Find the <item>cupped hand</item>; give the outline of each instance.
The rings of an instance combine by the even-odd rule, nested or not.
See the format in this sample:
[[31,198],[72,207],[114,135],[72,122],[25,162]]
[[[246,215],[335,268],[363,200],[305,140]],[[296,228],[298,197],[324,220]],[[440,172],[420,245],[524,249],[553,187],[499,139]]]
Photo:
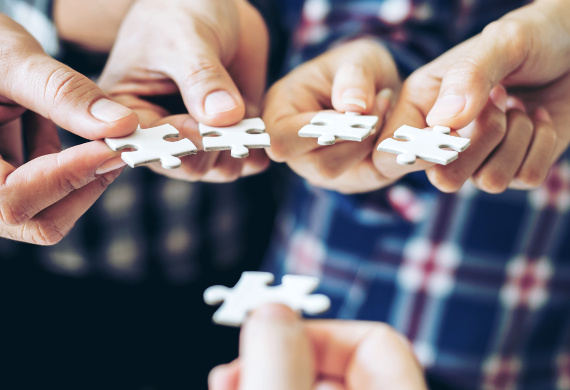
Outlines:
[[229,364],[215,368],[210,375],[209,386],[210,390],[383,390],[395,389],[408,390],[427,390],[422,370],[407,340],[385,324],[353,321],[303,321],[287,307],[272,304],[265,306],[252,314],[242,329],[239,359]]
[[47,55],[36,40],[22,27],[4,15],[0,15],[0,236],[33,244],[48,245],[55,244],[71,229],[78,218],[87,210],[118,175],[124,163],[101,141],[91,142],[62,151],[55,124],[85,138],[94,139],[127,135],[135,130],[138,120],[133,111],[112,101],[89,79]]
[[383,152],[374,152],[374,164],[383,175],[396,179],[409,172],[425,169],[430,180],[436,187],[445,192],[456,192],[470,178],[481,190],[491,193],[499,193],[508,188],[529,189],[537,187],[544,181],[551,166],[567,148],[570,138],[567,124],[570,120],[570,113],[567,108],[570,102],[570,21],[566,16],[570,11],[570,4],[564,1],[546,0],[522,8],[489,25],[481,34],[458,46],[414,73],[406,80],[398,103],[378,141],[391,137],[396,129],[404,124],[420,128],[439,125],[458,130],[459,135],[471,138],[471,146],[457,160],[447,166],[438,166],[422,161],[410,166],[397,166],[394,156]]
[[[245,0],[196,1],[176,0],[165,2],[150,0],[140,0],[134,4],[125,18],[106,67],[98,83],[117,100],[132,108],[139,114],[143,128],[167,122],[177,126],[183,137],[190,138],[195,145],[201,147],[201,138],[196,127],[196,122],[212,126],[227,126],[235,124],[245,117],[259,116],[259,106],[265,88],[268,52],[268,33],[262,16]],[[171,171],[163,170],[155,164],[153,169],[168,176],[184,180],[231,181],[238,177],[261,172],[268,166],[269,160],[263,150],[252,150],[247,159],[232,159],[229,152],[209,152],[183,158],[182,169]],[[157,100],[170,95],[180,95],[184,105],[184,117],[173,117],[169,106]]]
[[363,114],[379,116],[377,129],[382,126],[384,117],[390,109],[392,98],[400,88],[400,79],[394,62],[389,52],[382,45],[367,39],[362,39],[344,44],[296,68],[271,88],[267,94],[263,118],[272,137],[272,146],[268,153],[273,160],[286,163],[298,174],[314,185],[346,193],[364,192],[387,184],[388,180],[375,169],[371,157],[378,135],[377,131],[362,142],[348,142],[338,141],[332,146],[319,146],[315,138],[299,138],[298,133],[319,111],[333,108],[341,112],[355,112]]

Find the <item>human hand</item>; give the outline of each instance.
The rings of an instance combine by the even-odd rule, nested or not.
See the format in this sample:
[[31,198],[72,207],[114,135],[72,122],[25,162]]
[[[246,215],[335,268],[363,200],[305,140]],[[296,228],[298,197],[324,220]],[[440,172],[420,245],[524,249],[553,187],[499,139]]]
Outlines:
[[378,131],[361,142],[347,142],[339,141],[333,146],[319,146],[314,138],[299,138],[298,133],[303,126],[308,124],[319,111],[332,108],[342,112],[350,111],[379,116],[378,129],[382,126],[384,116],[390,108],[392,97],[399,89],[400,79],[394,62],[390,54],[384,47],[370,40],[364,39],[344,44],[295,69],[271,88],[267,94],[263,117],[272,138],[272,147],[266,152],[274,161],[285,162],[298,174],[317,186],[346,193],[365,192],[385,185],[392,181],[381,176],[373,164],[371,156],[378,136]]
[[390,389],[413,390],[427,390],[422,370],[407,340],[385,324],[368,322],[330,321],[301,321],[298,316],[288,308],[280,305],[268,305],[253,313],[242,328],[239,359],[229,364],[215,368],[210,375],[209,390],[377,390]]
[[[143,128],[169,122],[179,129],[181,137],[188,137],[200,148],[202,138],[197,130],[196,121],[211,126],[228,126],[238,122],[245,116],[259,116],[259,106],[265,85],[268,51],[268,33],[262,17],[246,0],[197,1],[175,0],[165,3],[152,0],[140,0],[135,3],[124,20],[109,60],[100,80],[100,85],[117,100],[134,109],[139,116]],[[151,168],[168,176],[186,180],[231,181],[240,176],[262,172],[269,162],[264,150],[251,150],[248,159],[232,159],[229,152],[209,152],[183,158],[182,168],[178,170],[163,170],[159,164],[153,164]],[[179,94],[189,115],[171,117],[167,106],[159,102],[160,98]]]
[[61,148],[55,124],[86,138],[94,139],[127,135],[136,129],[138,119],[131,110],[107,99],[102,91],[86,77],[49,57],[34,38],[24,28],[0,13],[0,237],[44,245],[55,244],[71,229],[75,222],[92,204],[118,175],[123,164],[111,150],[101,141],[91,142],[60,152]]
[[[523,189],[535,188],[543,183],[550,167],[568,147],[570,136],[568,129],[570,96],[570,20],[566,17],[570,12],[570,2],[546,0],[522,8],[489,25],[481,34],[462,44],[412,74],[404,84],[400,99],[381,136],[380,141],[392,136],[395,130],[403,124],[421,128],[438,125],[459,129],[459,135],[471,138],[471,145],[456,161],[446,166],[438,166],[421,160],[410,166],[398,166],[393,155],[381,152],[374,152],[374,162],[379,171],[388,178],[396,179],[412,171],[425,169],[429,179],[437,188],[445,192],[458,191],[467,179],[471,179],[481,190],[491,193],[499,193],[508,188]],[[500,84],[508,89],[508,96]]]

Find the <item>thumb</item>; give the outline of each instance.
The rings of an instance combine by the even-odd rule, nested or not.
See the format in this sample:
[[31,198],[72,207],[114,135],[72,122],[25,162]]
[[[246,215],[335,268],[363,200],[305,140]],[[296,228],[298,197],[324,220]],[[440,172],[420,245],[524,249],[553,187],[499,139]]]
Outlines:
[[17,88],[12,88],[7,91],[0,91],[19,104],[51,120],[61,127],[78,135],[90,139],[99,139],[107,137],[118,137],[128,135],[136,129],[138,122],[136,114],[130,109],[108,99],[101,89],[90,79],[67,66],[53,59],[45,54],[35,54],[24,59],[20,59],[19,64],[15,64],[9,72],[8,77]]
[[281,305],[272,304],[261,308],[252,314],[242,329],[240,348],[241,376],[240,390],[288,390],[292,389],[301,390],[310,390],[315,382],[315,362],[309,339],[299,318],[292,310]]
[[245,116],[245,105],[238,89],[224,66],[221,62],[217,53],[203,42],[193,46],[193,50],[178,62],[170,75],[179,87],[186,106],[193,118],[200,123],[212,126],[227,126],[237,123]]
[[528,34],[523,31],[518,23],[506,20],[492,23],[486,27],[480,35],[472,39],[471,44],[466,46],[467,50],[463,52],[450,52],[451,58],[461,58],[449,67],[442,78],[440,91],[436,102],[426,118],[428,126],[442,125],[456,129],[463,128],[473,121],[486,104],[492,88],[500,83],[512,73],[520,69],[528,55],[530,44]]

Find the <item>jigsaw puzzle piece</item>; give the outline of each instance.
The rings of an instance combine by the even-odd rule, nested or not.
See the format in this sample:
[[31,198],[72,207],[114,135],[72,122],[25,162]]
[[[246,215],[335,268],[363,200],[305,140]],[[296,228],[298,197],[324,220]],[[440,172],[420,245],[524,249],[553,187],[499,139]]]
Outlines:
[[[377,150],[397,154],[397,163],[404,165],[414,164],[418,158],[431,162],[443,165],[447,165],[458,158],[458,153],[466,150],[470,143],[470,139],[465,138],[450,136],[450,128],[441,126],[436,126],[431,130],[425,130],[414,128],[410,126],[401,126],[394,134],[394,138],[405,140],[404,142],[393,139],[386,139],[380,143]],[[448,149],[454,150],[443,150]]]
[[237,158],[246,158],[249,154],[249,149],[258,148],[270,148],[270,136],[265,131],[265,125],[261,118],[245,119],[234,126],[222,127],[213,127],[199,124],[200,133],[203,137],[204,150],[208,151],[231,150],[232,157]]
[[281,286],[269,286],[273,281],[273,274],[261,272],[244,272],[236,285],[232,289],[222,286],[212,286],[204,292],[204,301],[211,305],[219,304],[223,301],[222,305],[214,315],[213,320],[219,324],[233,326],[240,326],[245,320],[249,312],[267,303],[280,303],[288,306],[297,311],[303,311],[309,314],[318,314],[327,310],[330,306],[330,299],[323,295],[310,293],[316,289],[319,282],[317,278],[297,275],[285,275]]
[[311,123],[303,127],[299,132],[299,137],[305,137],[318,138],[318,144],[323,146],[335,144],[337,138],[338,139],[361,142],[370,135],[377,123],[379,117],[373,116],[363,116],[350,113],[343,114],[331,112],[321,112],[311,119]]
[[106,138],[105,141],[112,150],[117,151],[128,148],[136,149],[135,151],[125,152],[121,154],[123,161],[133,168],[146,164],[160,161],[164,169],[174,169],[180,167],[181,161],[179,157],[197,153],[197,148],[188,138],[173,142],[166,141],[165,138],[175,138],[179,137],[179,131],[171,125],[166,124],[155,128],[143,129],[139,126],[135,132],[128,136],[120,138]]

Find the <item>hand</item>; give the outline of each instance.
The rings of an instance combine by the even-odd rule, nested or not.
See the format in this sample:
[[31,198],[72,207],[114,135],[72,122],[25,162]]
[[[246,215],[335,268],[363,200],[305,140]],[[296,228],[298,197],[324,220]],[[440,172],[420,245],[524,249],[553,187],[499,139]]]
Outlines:
[[92,204],[118,175],[123,164],[111,150],[101,141],[91,142],[60,152],[61,148],[56,128],[52,121],[64,128],[86,138],[94,139],[127,135],[136,129],[138,119],[131,110],[107,99],[102,91],[87,78],[48,56],[36,40],[19,25],[0,13],[0,156],[0,236],[30,243],[45,245],[55,244],[71,229],[75,222]]
[[351,111],[380,117],[377,127],[381,127],[385,115],[390,108],[392,97],[399,89],[400,81],[394,61],[387,50],[375,42],[368,40],[359,40],[342,45],[297,68],[271,88],[266,98],[264,119],[272,138],[272,147],[268,151],[270,158],[279,162],[286,162],[295,172],[309,181],[313,185],[346,193],[365,192],[385,185],[392,181],[379,174],[372,161],[372,152],[378,136],[377,132],[361,142],[347,142],[339,141],[333,146],[320,147],[315,138],[300,138],[297,133],[305,125],[321,110],[333,108],[341,112]]
[[[201,146],[201,139],[195,122],[213,126],[228,126],[238,122],[245,116],[259,116],[259,106],[265,85],[268,51],[268,33],[262,17],[246,0],[207,0],[158,2],[153,0],[140,0],[135,3],[124,20],[108,63],[100,80],[100,85],[117,100],[134,109],[139,115],[143,129],[167,122],[178,128],[182,137],[190,138],[197,146]],[[182,169],[174,171],[162,170],[158,164],[152,165],[153,169],[171,177],[188,180],[231,181],[240,176],[262,172],[269,164],[264,150],[251,150],[248,159],[232,159],[229,152],[210,152],[184,158]],[[186,116],[170,117],[169,106],[156,102],[161,98],[179,94],[183,100]]]
[[240,358],[230,364],[215,368],[210,375],[209,386],[210,390],[375,390],[389,389],[412,390],[427,390],[422,370],[408,342],[394,330],[384,324],[367,322],[331,321],[302,321],[289,308],[279,305],[268,305],[253,313],[245,324],[241,334]]
[[[374,153],[374,161],[379,171],[388,178],[396,179],[411,171],[426,169],[428,177],[435,186],[445,192],[456,192],[469,178],[482,190],[491,193],[499,193],[508,188],[525,189],[535,188],[543,183],[550,167],[566,149],[570,140],[567,124],[570,120],[570,113],[567,108],[570,102],[570,22],[566,16],[570,11],[570,3],[556,0],[545,0],[517,10],[490,25],[478,36],[460,45],[414,73],[405,83],[398,103],[379,140],[390,138],[399,126],[406,124],[420,128],[437,125],[460,129],[458,133],[472,139],[471,146],[454,162],[447,166],[438,166],[422,161],[410,166],[398,166],[393,155],[381,152]],[[509,98],[503,88],[497,85],[503,85],[508,88]]]

